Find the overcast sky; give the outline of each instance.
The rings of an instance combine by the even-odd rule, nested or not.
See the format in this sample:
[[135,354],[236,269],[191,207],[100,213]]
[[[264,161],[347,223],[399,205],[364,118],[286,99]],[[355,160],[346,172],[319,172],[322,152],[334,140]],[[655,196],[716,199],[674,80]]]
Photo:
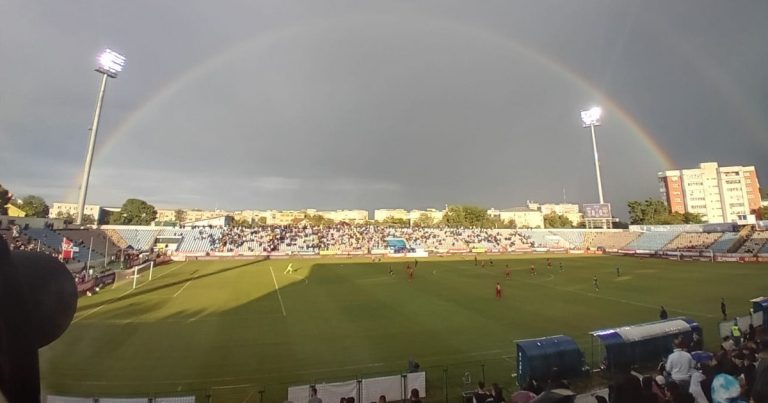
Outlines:
[[93,71],[98,52],[108,46],[127,56],[126,70],[108,84],[87,203],[115,206],[134,196],[161,207],[247,209],[425,208],[465,202],[499,209],[523,205],[527,199],[548,202],[593,202],[598,198],[589,132],[580,125],[579,110],[601,103],[606,116],[597,131],[605,196],[625,216],[626,200],[659,197],[656,175],[659,170],[692,167],[706,160],[731,165],[755,165],[763,182],[768,180],[768,27],[768,1],[677,0],[387,1],[45,1],[7,0],[0,2],[0,183],[18,195],[38,194],[50,202],[76,200],[101,75]]

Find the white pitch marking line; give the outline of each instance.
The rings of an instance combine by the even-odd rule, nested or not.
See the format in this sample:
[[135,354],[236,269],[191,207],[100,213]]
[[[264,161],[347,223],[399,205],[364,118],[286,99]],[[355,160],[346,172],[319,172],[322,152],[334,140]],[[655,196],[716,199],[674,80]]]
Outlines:
[[283,317],[287,316],[284,306],[276,279],[274,272],[272,267],[270,265],[270,271],[272,275],[277,295],[278,296],[282,311]]
[[[87,312],[81,316],[73,320],[72,323],[74,323],[99,310],[105,306],[118,299],[126,295],[136,289],[148,283],[150,281],[146,281],[136,286],[136,288],[132,288],[123,293],[117,297],[112,299],[97,307]],[[180,267],[185,265],[189,261],[186,261],[181,264],[155,277],[156,279]]]
[[126,295],[134,290],[133,288],[132,288],[123,293],[117,297],[108,301],[101,305],[87,312],[81,316],[73,320],[72,323],[74,323],[86,317],[102,308],[112,302]]
[[186,284],[173,295],[173,297],[175,297],[181,293],[192,281],[193,280],[189,280]]
[[187,264],[190,261],[186,261],[184,262],[178,266],[175,267],[169,270],[159,274],[160,275],[155,276],[155,280],[156,279],[177,269]]

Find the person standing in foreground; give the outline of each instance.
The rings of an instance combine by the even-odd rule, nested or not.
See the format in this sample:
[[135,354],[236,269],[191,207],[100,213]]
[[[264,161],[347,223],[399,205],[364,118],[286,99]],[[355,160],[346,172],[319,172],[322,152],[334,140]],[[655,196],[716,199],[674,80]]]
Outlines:
[[667,358],[665,366],[665,370],[676,383],[680,386],[681,390],[688,390],[690,385],[691,375],[695,368],[695,362],[690,354],[682,348],[682,339],[677,338],[674,342],[674,350]]
[[722,315],[722,320],[727,320],[727,308],[725,303],[724,298],[721,298],[721,302],[720,307]]
[[308,399],[308,403],[322,403],[322,399],[317,396],[317,391],[316,387],[312,386],[310,389],[310,398]]
[[595,290],[595,291],[599,291],[599,284],[598,279],[596,275],[594,275],[593,278],[593,286]]
[[502,297],[502,288],[499,282],[497,282],[495,290],[495,295],[497,299],[501,299]]

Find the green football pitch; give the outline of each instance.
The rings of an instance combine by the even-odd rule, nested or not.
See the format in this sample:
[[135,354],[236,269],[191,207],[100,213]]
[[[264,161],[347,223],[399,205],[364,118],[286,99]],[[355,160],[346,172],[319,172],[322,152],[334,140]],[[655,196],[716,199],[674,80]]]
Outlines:
[[[399,374],[412,356],[427,372],[427,395],[459,395],[465,375],[511,387],[515,370],[515,340],[564,334],[576,339],[589,362],[595,351],[588,331],[656,320],[663,304],[671,316],[687,316],[700,322],[708,348],[718,346],[717,325],[720,319],[720,297],[726,298],[730,315],[745,315],[750,307],[748,299],[768,293],[765,264],[689,262],[600,256],[569,257],[552,255],[552,270],[547,269],[544,255],[496,257],[483,268],[468,257],[420,259],[410,282],[405,267],[414,260],[319,259],[247,261],[238,260],[178,262],[156,268],[150,282],[148,273],[141,274],[134,290],[132,279],[121,281],[94,296],[80,298],[75,320],[63,337],[41,351],[41,366],[44,388],[48,393],[75,396],[141,396],[175,394],[211,395],[213,401],[283,401],[290,385],[348,380],[363,377]],[[503,284],[503,298],[495,298],[496,282]],[[538,274],[530,276],[529,265],[535,264]],[[599,292],[592,287],[595,274],[599,281]],[[296,272],[283,273],[290,262]]]

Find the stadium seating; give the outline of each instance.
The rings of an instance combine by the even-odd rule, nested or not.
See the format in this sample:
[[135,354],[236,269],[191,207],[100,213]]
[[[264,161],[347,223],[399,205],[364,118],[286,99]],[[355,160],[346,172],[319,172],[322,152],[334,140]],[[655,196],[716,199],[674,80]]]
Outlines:
[[626,245],[626,248],[630,249],[655,251],[660,250],[673,239],[678,236],[680,232],[674,231],[665,231],[655,232],[643,232],[638,238]]
[[612,231],[595,231],[585,233],[585,239],[584,243],[585,247],[594,248],[601,247],[607,249],[620,249],[624,247],[629,243],[635,240],[640,234],[636,232]]
[[90,240],[93,239],[92,255],[91,260],[98,260],[107,257],[104,255],[105,251],[111,255],[120,247],[113,242],[103,231],[87,229],[79,229],[77,230],[57,230],[57,232],[71,240],[76,244],[80,243],[84,247],[90,247]]
[[720,232],[704,233],[690,233],[682,232],[662,249],[667,250],[692,249],[707,249],[719,239],[724,234]]
[[765,246],[768,241],[768,232],[764,231],[758,231],[753,233],[751,237],[744,242],[737,252],[738,253],[756,254]]
[[[154,248],[157,236],[181,237],[176,251],[184,253],[222,252],[241,253],[281,252],[289,254],[318,253],[322,251],[355,252],[367,253],[376,249],[387,249],[387,238],[403,238],[411,248],[435,253],[451,250],[484,249],[488,251],[510,251],[533,247],[579,249],[590,248],[656,250],[710,249],[716,253],[726,253],[738,236],[736,233],[663,231],[639,232],[594,229],[550,230],[407,228],[339,225],[322,227],[301,224],[293,226],[266,226],[254,228],[217,228],[211,227],[177,228],[135,227],[98,230],[65,230],[29,229],[16,240],[25,248],[40,238],[42,251],[58,253],[63,235],[73,240],[80,249],[74,256],[79,261],[86,257],[90,237],[94,239],[92,259],[101,259],[108,243],[110,251],[129,247],[142,251]],[[768,231],[757,231],[741,246],[740,253],[768,253]],[[10,237],[9,229],[2,232]]]
[[584,248],[585,242],[586,231],[581,231],[551,230],[552,233],[559,236],[569,243],[570,248],[580,249]]
[[112,229],[102,229],[106,236],[110,238],[113,243],[122,249],[127,247],[130,245],[125,240],[116,230]]
[[119,229],[115,231],[126,241],[127,245],[137,250],[148,250],[152,247],[159,230],[155,229],[140,229],[129,228],[125,229]]
[[711,250],[716,253],[726,253],[727,251],[735,241],[738,237],[738,233],[732,232],[726,232],[715,242],[710,246]]
[[[48,229],[42,228],[29,228],[23,231],[31,240],[39,241],[48,248],[56,251],[60,251],[63,240],[64,237],[58,233]],[[73,260],[83,260],[83,257],[87,257],[87,244],[85,248],[79,245],[74,245],[80,249],[73,253]]]

